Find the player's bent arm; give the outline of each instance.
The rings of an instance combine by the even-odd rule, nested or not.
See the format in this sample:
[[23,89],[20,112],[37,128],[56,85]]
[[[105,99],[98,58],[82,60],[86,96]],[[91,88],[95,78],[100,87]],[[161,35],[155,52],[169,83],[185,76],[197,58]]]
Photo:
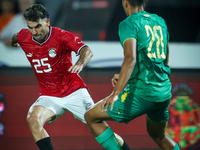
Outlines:
[[92,52],[88,46],[84,46],[80,51],[80,56],[78,60],[75,65],[71,66],[68,70],[69,72],[74,73],[80,73],[85,66],[89,63],[93,55]]
[[82,65],[84,67],[88,64],[93,56],[93,54],[91,50],[88,46],[84,46],[80,51],[80,56],[77,62],[76,61],[76,65]]
[[19,46],[17,38],[17,33],[15,33],[11,39],[11,46],[16,47],[18,47]]
[[168,65],[169,61],[169,42],[167,45],[167,53],[166,62]]
[[137,45],[136,47],[137,43],[136,40],[132,39],[129,39],[125,41],[124,46],[124,61],[123,61],[119,77],[118,81],[115,87],[113,92],[115,95],[119,95],[121,91],[122,91],[131,75],[135,65],[136,61],[136,55]]

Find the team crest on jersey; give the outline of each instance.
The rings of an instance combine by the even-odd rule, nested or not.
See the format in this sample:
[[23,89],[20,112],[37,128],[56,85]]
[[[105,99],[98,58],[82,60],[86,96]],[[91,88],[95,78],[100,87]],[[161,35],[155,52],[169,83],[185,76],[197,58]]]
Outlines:
[[56,49],[54,48],[52,48],[47,51],[49,51],[49,55],[52,59],[53,58],[57,55],[56,53]]

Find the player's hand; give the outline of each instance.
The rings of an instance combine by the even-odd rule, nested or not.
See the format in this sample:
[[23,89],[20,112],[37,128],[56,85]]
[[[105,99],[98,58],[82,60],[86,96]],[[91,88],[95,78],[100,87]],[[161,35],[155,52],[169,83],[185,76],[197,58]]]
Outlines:
[[110,109],[112,112],[113,108],[114,102],[118,100],[118,95],[114,95],[112,92],[112,94],[104,99],[101,106],[102,110],[102,112],[106,112],[108,108],[109,105],[111,105]]
[[119,78],[119,74],[115,74],[111,80],[112,86],[115,87]]
[[20,46],[19,43],[12,43],[10,39],[8,38],[3,38],[5,39],[0,39],[5,45],[11,47],[11,46],[14,47],[19,47]]
[[19,47],[20,46],[17,39],[17,34],[18,33],[14,34],[12,38],[11,39],[10,41],[9,39],[9,45],[13,47]]
[[68,70],[69,72],[74,73],[78,73],[78,74],[82,71],[83,67],[83,65],[75,65],[71,66]]
[[10,45],[13,47],[19,47],[20,46],[19,43],[15,43],[15,44]]

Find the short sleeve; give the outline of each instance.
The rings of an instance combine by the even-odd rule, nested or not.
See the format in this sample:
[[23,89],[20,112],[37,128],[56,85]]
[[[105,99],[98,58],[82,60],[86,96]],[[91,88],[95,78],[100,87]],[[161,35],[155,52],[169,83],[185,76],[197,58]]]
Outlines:
[[24,29],[20,30],[17,34],[17,39],[19,43],[20,45],[21,43],[24,39],[26,36],[27,34],[28,36],[29,32],[27,29]]
[[137,40],[137,28],[133,25],[135,24],[132,24],[130,20],[126,20],[122,21],[119,25],[119,29],[118,32],[120,40],[121,45],[123,46],[125,41],[128,39],[133,39]]
[[65,37],[63,37],[64,41],[65,49],[71,49],[69,50],[76,52],[74,53],[79,54],[79,50],[80,51],[82,47],[86,46],[85,43],[83,43],[81,39],[70,32],[67,32],[67,30],[63,36]]

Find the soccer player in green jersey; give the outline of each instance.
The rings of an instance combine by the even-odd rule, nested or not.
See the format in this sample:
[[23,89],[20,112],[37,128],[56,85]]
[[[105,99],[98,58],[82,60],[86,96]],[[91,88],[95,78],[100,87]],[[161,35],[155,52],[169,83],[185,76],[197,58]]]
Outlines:
[[122,0],[122,4],[125,12],[128,17],[119,24],[119,35],[121,44],[124,50],[124,60],[121,69],[120,74],[115,75],[112,80],[112,82],[114,89],[111,95],[100,101],[84,115],[91,133],[95,136],[97,141],[106,149],[111,150],[118,150],[123,149],[116,139],[112,130],[104,121],[109,120],[113,120],[119,122],[123,122],[127,123],[139,116],[146,114],[146,120],[147,132],[160,148],[164,150],[180,150],[176,142],[171,139],[165,132],[165,128],[169,117],[168,107],[171,99],[171,83],[169,77],[170,73],[170,69],[168,65],[169,41],[169,36],[166,24],[163,18],[159,17],[158,15],[149,13],[143,10],[148,0]]

